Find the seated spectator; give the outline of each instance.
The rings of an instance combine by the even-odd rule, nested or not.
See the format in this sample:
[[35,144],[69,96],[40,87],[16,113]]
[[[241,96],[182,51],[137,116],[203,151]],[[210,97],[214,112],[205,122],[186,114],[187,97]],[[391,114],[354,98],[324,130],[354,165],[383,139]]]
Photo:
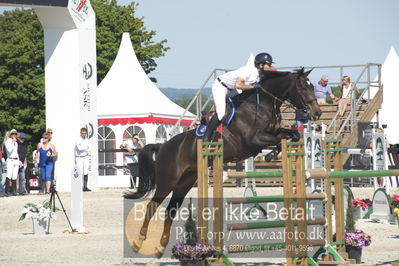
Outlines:
[[323,75],[318,83],[313,83],[315,96],[317,100],[318,104],[326,104],[326,97],[327,93],[334,101],[336,99],[335,95],[332,92],[331,88],[328,84],[328,76],[324,75]]
[[350,77],[348,76],[344,76],[342,80],[342,82],[340,94],[338,103],[339,109],[339,115],[340,117],[344,116],[347,105],[350,101],[351,97],[350,93],[353,88],[360,96],[361,93],[359,89],[353,85],[354,84],[350,82]]

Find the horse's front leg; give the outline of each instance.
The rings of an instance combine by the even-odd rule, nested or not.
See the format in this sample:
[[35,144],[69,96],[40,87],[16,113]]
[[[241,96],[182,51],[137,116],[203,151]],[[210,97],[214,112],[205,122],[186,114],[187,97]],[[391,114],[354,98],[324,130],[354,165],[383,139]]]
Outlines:
[[273,135],[269,133],[265,133],[267,134],[258,134],[252,138],[251,142],[252,144],[253,145],[257,147],[266,147],[276,145],[282,140],[277,136]]
[[266,162],[270,162],[271,160],[276,159],[278,155],[281,151],[281,139],[290,139],[293,141],[299,141],[300,137],[299,131],[295,129],[291,129],[281,128],[276,138],[280,139],[279,140],[275,145],[276,145],[276,148],[275,148],[269,153],[265,156],[265,160]]
[[278,137],[281,139],[291,139],[293,141],[299,141],[301,137],[299,131],[297,129],[293,129],[281,128],[278,134]]

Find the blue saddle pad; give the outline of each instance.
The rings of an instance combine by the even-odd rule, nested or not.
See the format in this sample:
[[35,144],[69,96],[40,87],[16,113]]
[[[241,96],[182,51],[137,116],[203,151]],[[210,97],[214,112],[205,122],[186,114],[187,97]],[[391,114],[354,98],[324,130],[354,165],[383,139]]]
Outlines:
[[231,109],[230,107],[230,112],[226,115],[226,119],[224,120],[224,124],[227,128],[229,126],[235,115],[236,110],[235,105],[232,99],[230,97],[227,99],[227,103],[230,105]]
[[208,125],[201,124],[201,125],[197,127],[195,132],[197,137],[203,137],[205,133],[207,126]]
[[[229,126],[235,115],[236,110],[235,107],[234,103],[230,97],[227,100],[227,101],[231,108],[230,107],[230,111],[225,117],[223,124],[227,127]],[[203,137],[206,131],[207,127],[207,125],[202,124],[198,127],[197,127],[195,132],[197,137]]]

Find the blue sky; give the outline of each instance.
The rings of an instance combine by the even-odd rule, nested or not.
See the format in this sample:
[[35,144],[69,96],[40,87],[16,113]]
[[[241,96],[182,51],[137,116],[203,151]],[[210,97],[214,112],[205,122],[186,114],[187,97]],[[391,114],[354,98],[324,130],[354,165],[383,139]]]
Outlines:
[[[237,68],[245,64],[250,53],[269,52],[273,57],[277,67],[290,66],[315,66],[364,64],[370,62],[379,63],[383,62],[391,46],[399,50],[399,0],[304,0],[300,1],[288,0],[273,1],[269,0],[203,0],[199,1],[181,0],[166,1],[162,0],[138,0],[137,16],[143,17],[147,29],[157,31],[156,41],[167,39],[171,48],[164,57],[157,59],[158,69],[150,74],[158,79],[157,87],[199,88],[214,68]],[[315,71],[311,79],[318,79],[321,72]],[[129,4],[131,0],[118,0],[118,4]]]
[[[300,1],[288,0],[277,1],[265,0],[203,0],[199,1],[177,0],[172,1],[158,0],[138,0],[137,16],[144,17],[144,22],[148,29],[157,31],[157,40],[166,39],[171,48],[164,57],[157,60],[158,68],[153,74],[158,80],[158,87],[198,88],[214,68],[237,68],[245,64],[251,52],[256,53],[264,51],[272,54],[277,67],[289,66],[341,65],[364,64],[370,62],[379,63],[383,62],[391,46],[399,50],[399,0],[382,0],[378,1],[364,0],[304,0]],[[121,4],[131,3],[126,0],[117,0]],[[320,78],[315,74],[313,79]]]

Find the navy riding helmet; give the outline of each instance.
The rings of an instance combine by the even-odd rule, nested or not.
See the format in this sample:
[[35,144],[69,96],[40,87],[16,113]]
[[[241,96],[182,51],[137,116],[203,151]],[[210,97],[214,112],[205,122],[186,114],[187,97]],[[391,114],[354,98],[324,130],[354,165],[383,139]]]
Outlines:
[[270,64],[274,63],[271,55],[267,53],[260,53],[255,57],[254,61],[255,67],[259,67],[260,64],[265,64],[272,65]]

